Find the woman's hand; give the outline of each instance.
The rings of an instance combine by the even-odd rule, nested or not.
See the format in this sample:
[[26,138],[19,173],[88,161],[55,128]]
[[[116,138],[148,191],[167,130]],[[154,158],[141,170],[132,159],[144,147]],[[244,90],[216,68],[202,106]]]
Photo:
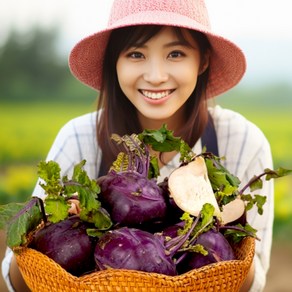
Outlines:
[[252,285],[254,277],[255,272],[254,263],[253,261],[249,271],[246,279],[243,284],[243,285],[240,290],[240,292],[245,292],[249,291]]

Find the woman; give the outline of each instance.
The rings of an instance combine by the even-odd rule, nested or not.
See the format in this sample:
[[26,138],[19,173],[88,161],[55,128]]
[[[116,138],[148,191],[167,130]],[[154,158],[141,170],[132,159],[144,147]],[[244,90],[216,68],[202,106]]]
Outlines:
[[[273,167],[269,143],[259,129],[239,114],[217,106],[208,108],[208,101],[234,87],[242,79],[246,66],[244,54],[235,44],[211,31],[206,8],[203,0],[116,0],[113,4],[108,27],[80,41],[72,50],[69,61],[71,70],[77,79],[100,92],[97,111],[74,119],[65,125],[60,131],[48,155],[47,160],[55,160],[61,165],[62,175],[71,173],[74,165],[83,159],[87,161],[85,168],[90,177],[97,177],[106,172],[119,151],[110,139],[111,133],[125,134],[138,133],[145,129],[158,129],[164,124],[178,136],[182,137],[193,149],[196,154],[202,152],[202,136],[208,136],[208,126],[213,124],[217,135],[214,140],[218,145],[218,156],[226,156],[225,167],[245,184],[252,176],[261,172],[264,168]],[[255,209],[248,213],[248,222],[258,230],[257,236],[262,240],[256,243],[256,253],[254,261],[242,291],[263,291],[269,264],[272,235],[273,211],[273,182],[265,182],[261,192],[268,197],[263,216],[258,215]],[[3,264],[3,273],[8,285],[12,285],[18,291],[24,291],[19,273],[11,252],[9,250]],[[179,163],[177,153],[164,153],[160,160],[160,180],[167,176]],[[37,183],[34,195],[43,196],[43,192]]]

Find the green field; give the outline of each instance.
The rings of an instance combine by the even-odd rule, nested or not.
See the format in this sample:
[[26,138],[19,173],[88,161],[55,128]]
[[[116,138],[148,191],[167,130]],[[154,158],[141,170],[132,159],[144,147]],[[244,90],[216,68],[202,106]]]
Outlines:
[[[36,166],[39,161],[45,158],[48,151],[58,131],[62,125],[72,118],[95,109],[95,104],[84,103],[80,104],[43,103],[37,104],[6,104],[0,104],[0,121],[1,125],[0,148],[0,204],[15,201],[23,200],[29,197],[37,179],[36,170]],[[280,166],[292,169],[292,154],[291,156],[292,142],[291,111],[288,109],[275,110],[271,107],[260,111],[234,106],[233,108],[239,111],[261,128],[269,140],[271,144],[274,160],[275,168]],[[276,193],[275,191],[276,206],[275,210],[276,222],[275,226],[279,226],[276,231],[281,229],[290,232],[292,238],[291,228],[284,227],[288,224],[292,224],[292,196],[289,190],[292,189],[292,176],[288,177],[275,180]]]
[[70,104],[50,103],[46,104],[42,103],[38,104],[19,104],[15,103],[11,104],[0,104],[1,115],[0,113],[0,121],[1,125],[6,125],[1,127],[0,146],[0,203],[4,203],[21,199],[29,196],[37,179],[36,170],[37,163],[41,160],[45,159],[47,153],[60,127],[72,118],[95,109],[95,104]]

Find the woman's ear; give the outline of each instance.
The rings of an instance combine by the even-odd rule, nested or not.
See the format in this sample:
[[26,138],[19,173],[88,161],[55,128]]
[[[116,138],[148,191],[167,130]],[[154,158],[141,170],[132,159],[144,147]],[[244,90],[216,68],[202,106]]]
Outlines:
[[207,52],[205,52],[201,59],[201,62],[199,71],[199,75],[200,75],[205,72],[208,67],[209,67],[210,51],[209,49]]

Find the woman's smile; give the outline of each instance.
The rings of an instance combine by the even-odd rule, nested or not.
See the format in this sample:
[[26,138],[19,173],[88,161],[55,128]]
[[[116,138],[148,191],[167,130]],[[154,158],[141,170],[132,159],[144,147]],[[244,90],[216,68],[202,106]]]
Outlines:
[[138,91],[142,93],[142,95],[143,95],[147,98],[155,100],[158,100],[170,95],[174,90],[163,90],[159,91],[145,90],[140,90]]

